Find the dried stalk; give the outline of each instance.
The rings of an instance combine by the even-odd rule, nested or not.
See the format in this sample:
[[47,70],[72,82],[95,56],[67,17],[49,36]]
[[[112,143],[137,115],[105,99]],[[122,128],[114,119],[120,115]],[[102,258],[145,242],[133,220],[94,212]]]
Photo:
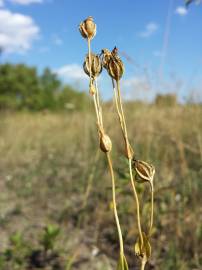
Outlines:
[[[121,265],[122,269],[124,270],[124,256],[125,258],[124,251],[124,246],[122,233],[120,224],[117,210],[116,197],[116,190],[114,172],[113,166],[110,154],[111,153],[107,152],[104,154],[106,155],[110,173],[112,184],[112,191],[113,209],[114,215],[118,234],[119,242],[120,253]],[[94,105],[96,114],[97,121],[99,134],[101,136],[104,131],[103,123],[102,110],[100,103],[99,91],[98,87],[97,80],[95,80],[95,85],[96,91],[94,95],[93,96]],[[88,39],[88,48],[89,66],[91,67],[91,52],[90,39]],[[90,85],[93,83],[92,78],[91,69],[90,67]]]
[[[116,86],[114,89],[116,103],[116,107],[119,118],[119,120],[121,127],[125,143],[125,147],[127,152],[130,151],[130,146],[128,138],[127,130],[126,125],[122,103],[122,100],[120,90],[120,82],[118,81],[116,81]],[[130,176],[131,185],[132,187],[136,203],[137,219],[138,229],[141,245],[142,247],[143,245],[143,239],[141,226],[140,213],[140,208],[139,201],[136,188],[135,185],[132,170],[132,158],[128,156],[128,161]],[[114,84],[113,82],[113,86],[114,88]]]
[[148,234],[149,238],[151,235],[153,226],[154,212],[154,189],[153,182],[150,183],[151,195],[151,205],[150,218],[150,222]]
[[[116,193],[116,185],[112,161],[110,153],[112,146],[111,139],[106,134],[104,130],[102,111],[97,81],[97,77],[101,72],[103,67],[106,68],[112,80],[113,89],[114,91],[115,103],[119,121],[125,145],[126,156],[128,160],[128,164],[131,184],[136,204],[138,232],[139,238],[135,245],[135,251],[141,260],[141,270],[144,270],[147,262],[151,254],[151,247],[149,241],[152,231],[154,215],[154,196],[153,177],[155,172],[155,168],[146,162],[134,159],[134,153],[129,142],[125,117],[124,113],[120,87],[120,80],[124,72],[124,66],[118,55],[118,49],[115,47],[112,52],[104,48],[99,56],[91,53],[91,41],[94,37],[96,33],[96,25],[92,17],[89,17],[80,24],[79,28],[81,35],[88,41],[88,55],[84,63],[84,71],[90,77],[89,87],[90,93],[93,98],[94,107],[96,116],[101,150],[105,153],[107,160],[112,183],[112,190],[113,210],[119,239],[120,257],[118,265],[118,270],[128,270],[127,262],[124,253],[124,246],[122,233],[117,210]],[[141,227],[140,206],[139,200],[134,179],[135,181],[142,182],[149,182],[151,191],[151,203],[150,216],[147,235],[143,232]],[[135,180],[134,178],[132,169],[135,169]],[[102,61],[100,59],[102,55]]]

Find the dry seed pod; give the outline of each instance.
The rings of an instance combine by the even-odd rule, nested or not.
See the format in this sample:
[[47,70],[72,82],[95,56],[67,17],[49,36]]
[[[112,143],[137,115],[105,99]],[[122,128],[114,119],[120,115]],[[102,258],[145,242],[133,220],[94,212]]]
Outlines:
[[108,65],[108,69],[107,69],[110,76],[117,81],[120,80],[124,72],[124,66],[122,61],[119,57],[118,55],[118,51],[116,47],[115,47],[112,52],[111,55]]
[[141,257],[145,257],[148,262],[149,257],[150,259],[151,253],[151,246],[148,238],[144,232],[142,233],[143,239],[143,246],[141,247],[140,239],[139,237],[136,243],[135,244],[135,248],[134,246],[136,256]]
[[87,19],[80,23],[79,28],[79,30],[81,34],[84,38],[91,39],[89,40],[93,39],[96,34],[96,24],[94,22],[93,17],[89,16]]
[[135,176],[136,181],[142,183],[147,181],[151,183],[153,182],[153,178],[155,173],[155,169],[154,166],[147,163],[143,161],[138,160],[134,160],[133,165],[133,167],[136,173],[136,178]]
[[[102,71],[102,65],[100,60],[99,55],[96,55],[92,53],[90,55],[90,62],[89,59],[89,55],[87,55],[83,64],[83,68],[85,73],[90,77],[90,74],[93,80],[97,77],[99,76],[99,75]],[[91,61],[91,65],[90,63]],[[91,70],[91,74],[90,72]]]
[[102,54],[102,65],[105,69],[109,69],[108,68],[109,61],[111,57],[111,52],[107,49],[102,49],[101,56]]
[[111,151],[112,147],[112,143],[110,138],[109,136],[105,134],[101,134],[100,139],[100,148],[102,151],[106,153]]

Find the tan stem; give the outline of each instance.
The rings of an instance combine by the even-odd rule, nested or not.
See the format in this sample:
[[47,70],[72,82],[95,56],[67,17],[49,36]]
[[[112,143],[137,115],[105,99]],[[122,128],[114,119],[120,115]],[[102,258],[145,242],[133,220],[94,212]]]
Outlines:
[[[112,193],[113,207],[114,215],[118,233],[120,250],[120,253],[122,268],[124,267],[124,247],[122,233],[119,220],[117,209],[116,200],[116,192],[114,172],[112,163],[111,158],[109,153],[106,153],[110,173],[112,182]],[[97,81],[96,83],[96,93],[93,97],[97,120],[98,121],[98,125],[102,132],[103,128],[102,113],[99,100],[99,94],[97,85]],[[92,83],[91,64],[91,54],[90,39],[88,39],[88,51],[90,71],[90,84]]]
[[115,101],[117,112],[119,119],[119,123],[120,121],[121,128],[123,135],[124,138],[125,136],[123,124],[123,121],[119,106],[118,99],[116,91],[116,87],[115,86],[113,78],[112,81],[113,89],[114,91]]
[[[129,147],[129,142],[128,138],[126,125],[123,108],[122,103],[121,95],[120,90],[120,86],[119,81],[116,81],[117,85],[117,96],[115,90],[115,97],[117,112],[119,116],[119,120],[120,122],[123,134],[126,145],[126,149],[130,148]],[[134,195],[136,203],[137,215],[138,230],[140,239],[141,247],[143,246],[143,238],[141,226],[140,212],[140,208],[139,201],[136,189],[134,182],[132,170],[132,160],[130,159],[128,159],[129,165],[130,179]],[[112,79],[113,88],[114,86],[113,80]]]
[[154,190],[153,183],[150,183],[151,191],[151,207],[150,222],[148,236],[150,236],[152,232],[153,223],[154,213]]
[[147,261],[144,257],[141,261],[141,270],[144,270],[146,265]]
[[100,126],[100,120],[99,111],[96,98],[94,94],[93,97],[94,104],[96,115],[98,126],[99,128]]
[[115,220],[117,228],[119,239],[120,250],[120,254],[122,262],[122,266],[123,266],[123,262],[124,250],[123,239],[120,224],[118,215],[117,211],[116,198],[115,183],[115,179],[114,174],[113,167],[110,155],[109,153],[106,153],[109,168],[112,182],[112,192],[113,208]]
[[140,208],[139,201],[136,189],[134,182],[132,170],[132,162],[130,158],[129,163],[130,178],[132,187],[136,203],[137,218],[138,230],[140,239],[141,247],[143,246],[143,238],[141,225],[140,212]]
[[[98,126],[100,127],[100,123],[101,125],[100,120],[99,105],[97,102],[97,100],[95,94],[93,96],[94,105],[97,119]],[[91,41],[88,37],[88,49],[89,65],[90,80],[90,84],[94,83],[92,81],[91,65]]]
[[89,66],[90,80],[90,85],[92,83],[92,79],[91,64],[91,41],[88,37],[88,52],[89,62]]
[[96,95],[95,93],[96,97],[97,104],[99,115],[100,120],[100,124],[103,128],[103,124],[102,109],[100,103],[100,99],[99,90],[97,82],[97,79],[95,79]]
[[116,80],[117,87],[118,99],[121,112],[121,113],[123,124],[124,131],[125,135],[125,139],[127,150],[129,146],[129,143],[126,124],[123,108],[122,103],[122,101],[120,89],[120,84],[119,79],[117,82]]

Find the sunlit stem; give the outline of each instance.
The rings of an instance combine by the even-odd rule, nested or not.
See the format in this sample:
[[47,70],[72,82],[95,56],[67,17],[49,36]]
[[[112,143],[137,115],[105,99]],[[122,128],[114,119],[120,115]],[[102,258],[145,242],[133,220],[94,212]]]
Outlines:
[[100,122],[98,108],[96,98],[94,94],[93,96],[93,100],[95,109],[96,115],[98,126],[100,126]]
[[154,215],[154,189],[153,182],[150,182],[151,194],[151,209],[150,218],[150,222],[148,236],[150,236],[152,232],[153,223]]
[[[120,255],[122,268],[124,268],[124,247],[122,234],[119,219],[117,209],[116,200],[116,196],[115,179],[114,174],[113,167],[110,155],[109,153],[106,153],[108,164],[112,182],[112,192],[113,208],[115,220],[117,228],[119,241],[120,251]],[[101,130],[103,130],[103,126],[102,113],[99,98],[99,90],[97,84],[97,80],[95,83],[96,91],[96,92],[93,96],[95,110],[99,128],[101,128]],[[89,63],[90,69],[89,67],[90,73],[90,84],[92,83],[91,64],[91,54],[90,39],[88,39],[88,49]]]
[[96,95],[95,93],[97,104],[98,110],[100,122],[100,124],[103,128],[103,124],[102,109],[100,103],[100,99],[99,90],[98,86],[97,79],[95,79]]
[[120,89],[120,81],[118,80],[116,81],[117,91],[118,101],[121,113],[122,120],[123,124],[123,127],[124,137],[126,145],[126,149],[128,152],[129,148],[129,143],[126,124],[123,108],[122,103],[122,101]]
[[119,240],[120,249],[120,253],[122,268],[124,267],[124,258],[123,260],[124,254],[124,250],[123,239],[120,224],[118,215],[117,211],[116,198],[116,193],[115,180],[113,168],[111,158],[109,153],[106,153],[109,167],[112,183],[112,192],[113,208],[115,220],[117,228]]
[[[94,84],[93,83],[92,79],[91,64],[91,40],[92,39],[88,38],[88,51],[89,63],[89,67],[90,81],[90,85]],[[99,106],[96,96],[96,94],[94,94],[93,97],[94,104],[96,115],[98,126],[100,127],[101,124],[100,119]]]
[[91,64],[91,40],[92,39],[88,38],[88,52],[89,62],[89,66],[90,80],[90,85],[92,83],[92,79]]
[[143,259],[141,261],[141,270],[144,270],[147,262],[147,261],[143,256]]
[[[117,209],[116,200],[116,193],[115,180],[113,167],[110,155],[109,153],[106,153],[108,163],[111,177],[112,183],[112,191],[113,209],[114,215],[117,228],[119,241],[120,250],[121,266],[123,270],[124,268],[124,247],[122,233],[119,220]],[[100,104],[99,90],[97,85],[97,81],[95,81],[96,92],[93,96],[94,104],[99,129],[102,133],[103,129],[103,125],[102,112]],[[91,51],[90,40],[88,37],[88,50],[89,64],[90,82],[90,86],[93,82],[92,80],[91,65]]]
[[[120,84],[119,81],[116,81],[116,87],[115,87],[113,79],[112,78],[113,89],[114,87],[115,99],[116,107],[123,135],[126,146],[126,149],[128,152],[129,148],[129,142],[127,132],[126,123],[125,119],[124,114],[122,103],[120,88]],[[140,239],[141,247],[143,246],[143,238],[141,226],[140,212],[140,208],[139,201],[134,181],[132,170],[132,162],[131,158],[128,159],[129,165],[130,179],[134,195],[136,204],[137,217],[138,231]]]
[[136,203],[137,219],[138,229],[140,240],[141,248],[143,245],[143,238],[141,225],[140,212],[140,208],[139,201],[136,188],[134,182],[134,180],[132,170],[132,161],[133,160],[129,159],[129,164],[130,178],[133,191]]
[[119,119],[120,125],[121,125],[121,129],[123,134],[124,139],[125,137],[125,135],[124,130],[122,117],[119,106],[117,94],[115,84],[113,78],[112,80],[112,84],[114,92],[115,100],[116,107]]

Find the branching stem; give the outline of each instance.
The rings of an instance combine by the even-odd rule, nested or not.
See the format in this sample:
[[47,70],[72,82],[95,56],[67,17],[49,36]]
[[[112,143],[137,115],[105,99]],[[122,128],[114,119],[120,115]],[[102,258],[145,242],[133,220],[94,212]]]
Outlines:
[[[119,243],[120,248],[120,252],[121,264],[123,270],[124,268],[124,247],[122,233],[119,220],[117,209],[116,200],[116,190],[114,172],[112,162],[109,151],[108,153],[106,153],[109,169],[111,177],[112,185],[112,191],[113,209],[114,215],[117,229],[118,233]],[[99,131],[103,132],[104,130],[103,125],[102,110],[100,104],[99,90],[98,87],[96,79],[95,82],[96,92],[93,96],[94,105],[95,109],[98,126]],[[91,66],[91,54],[90,39],[88,39],[88,49],[89,63],[90,69],[89,67],[90,73],[90,85],[94,82],[92,81]]]

